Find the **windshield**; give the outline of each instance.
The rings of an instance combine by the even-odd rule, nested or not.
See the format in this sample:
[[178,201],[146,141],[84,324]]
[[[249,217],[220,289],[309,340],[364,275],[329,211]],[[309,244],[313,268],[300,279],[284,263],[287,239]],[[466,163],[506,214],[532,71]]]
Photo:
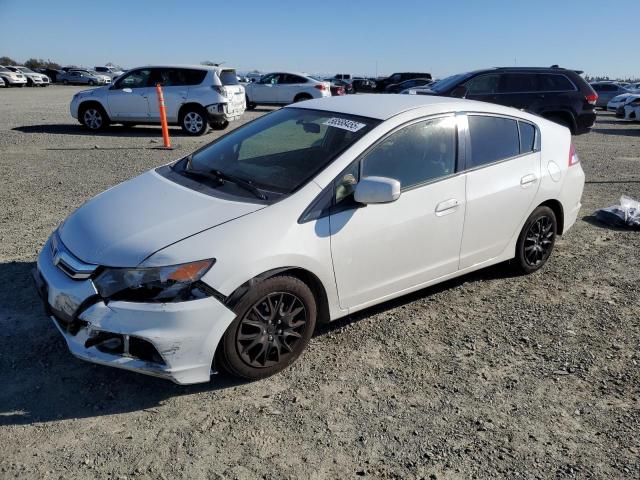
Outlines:
[[3,66],[0,66],[0,71],[6,72],[10,71],[10,70]]
[[35,73],[30,69],[26,67],[17,67],[17,69],[23,72],[28,73]]
[[468,78],[473,75],[473,72],[467,72],[469,73],[458,74],[447,77],[429,86],[429,89],[437,93],[441,93],[446,91],[467,79]]
[[327,165],[339,154],[354,143],[378,123],[378,120],[331,112],[294,108],[283,108],[260,118],[222,137],[213,143],[194,153],[191,158],[187,170],[196,170],[202,172],[210,172],[215,171],[247,181],[264,191],[285,194],[292,192],[304,184]]

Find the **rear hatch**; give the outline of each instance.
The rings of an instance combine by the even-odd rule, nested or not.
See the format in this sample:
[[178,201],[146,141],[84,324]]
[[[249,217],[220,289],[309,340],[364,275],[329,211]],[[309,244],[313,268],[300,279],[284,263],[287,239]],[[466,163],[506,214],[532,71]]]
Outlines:
[[239,83],[235,69],[222,69],[219,73],[219,78],[222,85],[219,90],[221,94],[227,98],[233,110],[235,110],[238,114],[245,110],[245,91],[243,86]]

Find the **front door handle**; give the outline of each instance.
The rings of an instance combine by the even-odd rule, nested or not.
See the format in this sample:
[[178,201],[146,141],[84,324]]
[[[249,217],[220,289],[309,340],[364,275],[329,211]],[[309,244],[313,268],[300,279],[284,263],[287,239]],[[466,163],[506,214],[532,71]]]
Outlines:
[[530,174],[523,176],[520,181],[520,183],[521,187],[526,188],[530,186],[536,182],[537,181],[537,177],[533,174]]
[[452,213],[460,206],[460,202],[454,198],[453,199],[449,199],[441,202],[436,205],[435,212],[436,216],[441,216],[446,215]]

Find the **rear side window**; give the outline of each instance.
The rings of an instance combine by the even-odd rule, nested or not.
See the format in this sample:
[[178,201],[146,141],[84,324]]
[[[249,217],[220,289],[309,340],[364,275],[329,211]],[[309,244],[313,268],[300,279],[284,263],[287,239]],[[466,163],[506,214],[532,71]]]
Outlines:
[[520,153],[526,153],[531,152],[536,150],[536,137],[535,133],[536,131],[534,126],[528,123],[522,122],[518,122],[520,131]]
[[203,82],[206,75],[206,71],[202,70],[175,68],[165,68],[161,69],[154,69],[154,70],[151,82],[152,86],[159,82],[163,86],[182,86],[197,85]]
[[534,92],[538,90],[538,85],[535,75],[521,74],[517,74],[507,74],[503,75],[503,85],[501,89],[502,93],[521,93]]
[[230,70],[225,70],[221,71],[219,75],[221,81],[223,85],[236,85],[239,83],[237,79],[237,75],[235,70],[229,69]]
[[389,136],[371,150],[363,159],[362,176],[381,176],[397,179],[404,189],[442,177],[453,174],[455,170],[456,156],[456,122],[454,117],[447,117],[419,122],[403,128]]
[[565,75],[557,74],[539,74],[540,91],[573,91],[577,89],[573,84]]
[[295,84],[306,83],[309,81],[305,78],[297,75],[290,74],[286,74],[284,75],[283,76],[283,81],[280,83],[289,84]]
[[471,143],[471,158],[467,160],[467,168],[473,168],[481,166],[518,155],[520,151],[520,145],[517,122],[511,119],[497,117],[474,115],[469,115],[468,118]]

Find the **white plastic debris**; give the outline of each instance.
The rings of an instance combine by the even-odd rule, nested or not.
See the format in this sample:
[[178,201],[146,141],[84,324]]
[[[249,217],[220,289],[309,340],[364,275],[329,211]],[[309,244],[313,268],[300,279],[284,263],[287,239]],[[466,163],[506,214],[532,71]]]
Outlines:
[[640,229],[640,202],[637,201],[630,197],[623,195],[620,199],[620,204],[597,210],[595,214],[596,218],[601,222],[612,226],[621,227],[625,226]]

